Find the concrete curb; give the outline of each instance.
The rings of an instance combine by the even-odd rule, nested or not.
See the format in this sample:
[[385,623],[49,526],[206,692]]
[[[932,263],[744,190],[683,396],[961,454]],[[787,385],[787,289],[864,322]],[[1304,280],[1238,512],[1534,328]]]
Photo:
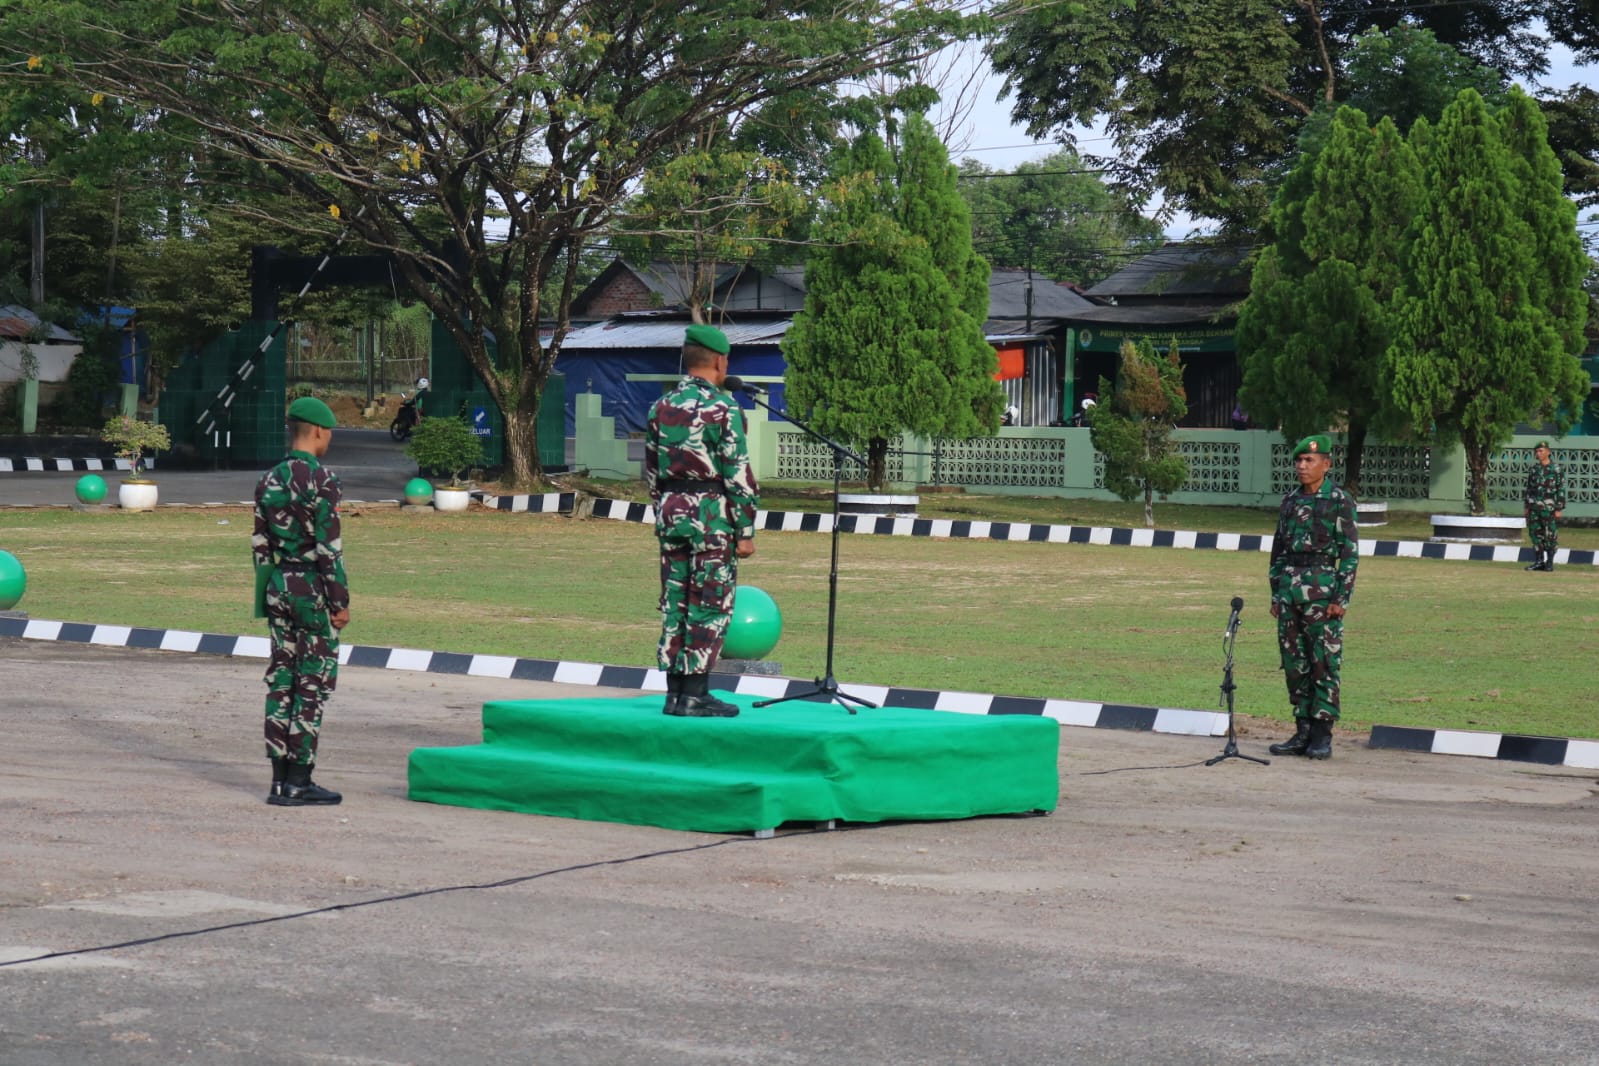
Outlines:
[[[54,458],[46,459],[23,457],[0,457],[0,473],[35,472],[69,472],[79,470],[99,472],[106,471],[131,471],[131,460],[116,458],[109,459],[93,458]],[[146,469],[154,469],[153,462],[146,461]]]
[[[843,683],[841,690],[885,707],[913,708],[988,715],[1016,714],[1050,716],[1062,725],[1218,737],[1226,735],[1228,718],[1222,712]],[[447,675],[478,676],[665,692],[665,674],[653,668],[345,644],[340,651],[340,665]],[[1370,748],[1478,757],[1586,769],[1599,768],[1599,740],[1558,738],[1378,725],[1371,730]],[[14,612],[0,612],[0,637],[265,659],[270,651],[268,638],[36,619]],[[779,676],[715,673],[714,688],[778,700],[813,689],[815,682]]]
[[[1273,537],[1264,535],[959,520],[894,518],[885,516],[842,515],[838,523],[842,533],[900,536],[1211,550],[1260,553],[1271,551]],[[1496,546],[1390,540],[1361,539],[1362,557],[1391,557],[1512,563],[1533,561],[1533,548],[1510,545]],[[832,514],[761,511],[756,524],[760,531],[832,532]],[[604,499],[594,500],[593,517],[641,523],[653,522],[653,510],[649,505]],[[1599,566],[1599,551],[1559,549],[1555,559],[1559,565]]]
[[[915,708],[975,714],[1016,714],[1049,716],[1064,725],[1204,736],[1226,735],[1225,713],[1090,702],[844,683],[844,692],[886,707]],[[441,674],[563,683],[665,692],[665,675],[652,668],[346,644],[340,650],[340,665]],[[269,655],[269,640],[263,636],[243,636],[47,620],[0,614],[0,637],[264,659]],[[779,700],[814,688],[812,681],[777,676],[715,673],[712,682],[715,689]]]
[[1379,725],[1372,728],[1370,747],[1437,754],[1458,755],[1588,769],[1599,768],[1599,741],[1457,730],[1443,730]]

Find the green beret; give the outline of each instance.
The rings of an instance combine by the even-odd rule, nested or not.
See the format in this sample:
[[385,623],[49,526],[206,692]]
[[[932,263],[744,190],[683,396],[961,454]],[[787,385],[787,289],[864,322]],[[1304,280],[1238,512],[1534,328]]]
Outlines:
[[1332,446],[1330,438],[1327,434],[1316,434],[1305,437],[1296,444],[1292,454],[1294,458],[1307,453],[1321,454],[1330,456]]
[[1534,450],[1541,449],[1549,449],[1550,446],[1547,440],[1539,440],[1534,446]]
[[713,327],[702,324],[693,324],[686,328],[684,345],[696,345],[721,354],[728,354],[730,346],[727,338],[723,332]]
[[290,404],[287,413],[289,419],[308,423],[331,430],[336,427],[336,419],[330,407],[323,401],[314,397],[307,396],[298,398]]

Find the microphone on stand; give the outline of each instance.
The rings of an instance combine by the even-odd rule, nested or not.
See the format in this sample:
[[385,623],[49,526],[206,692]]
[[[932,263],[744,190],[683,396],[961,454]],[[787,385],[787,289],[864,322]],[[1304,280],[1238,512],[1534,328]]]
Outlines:
[[729,392],[744,392],[751,395],[765,395],[768,391],[763,387],[754,383],[747,383],[737,376],[729,376],[723,379],[722,387]]
[[1244,599],[1235,596],[1231,602],[1231,612],[1223,638],[1229,640],[1234,638],[1240,619],[1240,614],[1244,604]]

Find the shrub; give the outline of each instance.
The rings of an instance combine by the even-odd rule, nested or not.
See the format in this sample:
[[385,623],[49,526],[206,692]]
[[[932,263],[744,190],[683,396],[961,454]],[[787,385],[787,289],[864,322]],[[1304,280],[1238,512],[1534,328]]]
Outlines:
[[452,487],[460,487],[460,475],[468,468],[481,462],[483,457],[482,443],[465,420],[457,417],[424,417],[414,431],[405,448],[406,454],[416,461],[423,472],[437,472],[449,477]]

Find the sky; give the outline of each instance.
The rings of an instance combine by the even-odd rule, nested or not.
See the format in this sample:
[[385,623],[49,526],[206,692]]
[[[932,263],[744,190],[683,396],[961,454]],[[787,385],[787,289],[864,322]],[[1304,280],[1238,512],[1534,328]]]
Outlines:
[[[969,115],[947,140],[951,158],[956,162],[969,157],[994,170],[1008,170],[1022,163],[1043,158],[1060,147],[1054,140],[1036,140],[1011,121],[1012,98],[998,99],[1004,80],[989,69],[988,62],[977,45],[964,45],[951,52],[950,68],[953,74],[950,84],[957,84],[960,77],[975,76],[974,102]],[[1551,70],[1542,83],[1545,88],[1565,88],[1577,83],[1599,84],[1599,65],[1578,66],[1569,51],[1557,45],[1551,50]],[[1206,222],[1180,214],[1167,224],[1166,235],[1174,241],[1206,232]],[[1108,141],[1095,130],[1083,130],[1077,142],[1080,151],[1091,154],[1104,151]],[[1584,218],[1599,224],[1599,212],[1586,212]],[[944,128],[937,112],[933,119],[940,129]]]

